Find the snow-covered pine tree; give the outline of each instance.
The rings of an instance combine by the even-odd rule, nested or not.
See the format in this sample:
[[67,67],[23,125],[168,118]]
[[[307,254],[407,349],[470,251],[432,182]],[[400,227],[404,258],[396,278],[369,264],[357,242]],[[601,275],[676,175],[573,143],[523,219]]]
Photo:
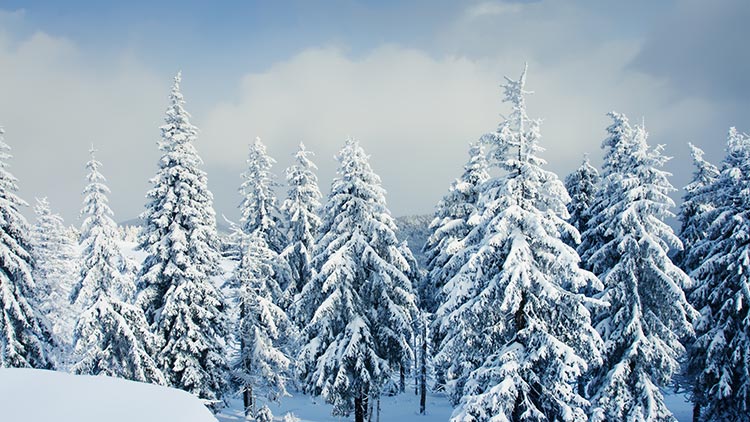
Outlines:
[[705,216],[705,221],[711,222],[707,227],[707,236],[693,247],[702,258],[692,274],[697,286],[690,296],[691,302],[701,314],[696,325],[696,341],[690,345],[687,374],[692,384],[691,398],[695,405],[694,420],[715,422],[724,421],[750,422],[750,291],[750,237],[750,136],[739,133],[732,127],[729,134],[726,158],[723,162],[720,175],[709,185],[714,195],[711,199],[712,207]]
[[78,276],[79,266],[79,258],[74,241],[61,216],[52,212],[47,198],[38,199],[34,209],[36,220],[31,232],[33,247],[34,265],[32,275],[37,284],[37,291],[39,295],[39,308],[51,325],[55,336],[61,346],[71,344],[73,327],[73,313],[70,302],[70,296],[73,284]]
[[[308,283],[312,276],[311,255],[314,251],[315,239],[322,223],[319,216],[321,194],[319,189],[316,173],[317,167],[310,159],[313,153],[305,149],[304,144],[300,143],[299,149],[295,155],[296,163],[287,169],[286,176],[289,187],[287,198],[282,205],[281,209],[287,219],[289,244],[280,254],[288,263],[291,270],[291,278],[285,290],[284,299],[285,304],[291,304],[295,296],[301,292],[303,286]],[[308,321],[294,320],[300,327],[305,325]]]
[[295,414],[291,412],[287,412],[282,418],[282,422],[301,422],[301,421]]
[[252,420],[256,422],[272,422],[274,421],[274,417],[271,410],[270,409],[267,405],[263,405],[258,411],[256,416]]
[[[437,205],[435,215],[429,227],[431,234],[423,248],[426,259],[426,273],[420,293],[422,309],[435,314],[431,329],[431,341],[434,348],[438,347],[445,335],[442,329],[445,317],[454,309],[443,308],[441,312],[436,312],[445,299],[444,288],[445,284],[456,275],[469,258],[473,250],[471,242],[476,242],[480,237],[467,237],[473,227],[469,222],[471,217],[478,212],[477,207],[482,186],[490,177],[485,153],[482,144],[479,142],[470,146],[469,159],[460,178],[453,181],[448,192]],[[445,388],[445,375],[450,365],[450,356],[438,354],[438,359],[434,359],[435,381],[434,389],[439,391]]]
[[337,156],[339,167],[323,212],[323,222],[313,262],[317,272],[313,279],[303,288],[299,302],[308,322],[302,333],[302,346],[298,360],[298,374],[305,392],[322,396],[334,406],[334,415],[347,415],[354,412],[356,422],[364,421],[369,401],[378,396],[385,385],[403,368],[409,368],[413,355],[411,348],[412,322],[416,314],[416,297],[406,273],[410,270],[395,235],[396,226],[386,206],[384,189],[380,186],[380,178],[372,171],[366,154],[356,141],[348,140]]
[[711,221],[705,218],[714,208],[712,200],[715,193],[712,185],[719,175],[719,169],[703,158],[704,152],[696,146],[689,144],[693,161],[695,168],[692,181],[685,188],[685,193],[680,209],[679,218],[681,222],[680,237],[684,248],[676,253],[674,259],[687,273],[691,272],[703,262],[704,257],[698,254],[693,246],[705,239]]
[[245,416],[250,418],[257,415],[253,415],[255,407],[255,395],[264,394],[268,400],[275,401],[287,394],[286,383],[289,373],[290,362],[288,349],[295,337],[295,329],[294,324],[277,304],[283,294],[276,280],[280,271],[289,271],[286,263],[268,245],[260,233],[256,232],[246,237],[242,247],[243,255],[231,278],[227,281],[227,285],[235,290],[238,312],[237,327],[235,334],[239,349],[237,358],[232,366],[233,380],[238,383],[243,397]]
[[76,284],[72,297],[75,307],[83,311],[77,319],[73,336],[74,357],[71,371],[78,374],[105,375],[164,385],[165,379],[152,357],[157,351],[157,343],[140,308],[131,304],[135,290],[133,274],[129,271],[130,267],[118,244],[118,233],[107,198],[109,191],[104,177],[99,171],[100,164],[95,157],[95,151],[92,147],[90,160],[87,164],[88,174],[88,184],[84,191],[84,205],[81,214],[84,218],[81,230],[82,258],[80,277]]
[[0,367],[18,367],[49,368],[53,366],[52,352],[56,345],[51,328],[38,308],[39,304],[35,295],[37,287],[32,276],[32,267],[31,242],[28,236],[30,226],[18,209],[28,204],[16,195],[17,188],[17,180],[8,170],[8,161],[11,157],[10,148],[4,141],[4,130],[0,126],[0,291]]
[[[267,154],[266,148],[259,137],[254,142],[250,144],[246,172],[242,174],[244,181],[241,185],[240,189],[243,199],[240,205],[242,228],[245,234],[250,235],[257,232],[264,238],[268,246],[277,253],[281,253],[288,242],[282,231],[282,222],[274,189],[278,185],[271,170],[276,161]],[[282,283],[282,288],[286,288],[286,283]]]
[[508,79],[504,86],[504,101],[511,103],[513,111],[496,132],[483,137],[490,149],[490,165],[498,168],[505,174],[488,180],[480,197],[482,213],[472,231],[482,234],[481,243],[459,273],[445,285],[446,300],[441,307],[451,308],[454,302],[464,303],[446,317],[443,328],[446,332],[439,353],[455,353],[471,371],[468,375],[465,368],[458,368],[457,374],[466,378],[459,407],[454,412],[452,421],[522,420],[527,421],[579,421],[585,419],[588,402],[578,393],[576,384],[590,363],[599,362],[600,338],[592,326],[586,304],[588,300],[577,291],[598,287],[600,283],[593,274],[580,268],[576,251],[562,241],[561,234],[577,235],[575,230],[566,220],[568,216],[566,205],[570,199],[563,184],[555,174],[542,168],[539,121],[528,118],[525,101],[526,68],[518,80]]
[[[570,174],[565,179],[565,186],[571,198],[567,208],[570,215],[569,222],[574,227],[581,233],[586,230],[590,216],[591,208],[595,199],[600,179],[598,170],[590,164],[588,155],[585,155],[582,164],[577,170]],[[564,239],[573,247],[578,246],[573,239]]]
[[448,192],[437,205],[435,215],[429,227],[431,234],[423,248],[426,259],[426,281],[428,285],[423,300],[422,307],[430,312],[434,312],[443,301],[442,288],[458,271],[465,261],[465,255],[461,252],[467,248],[463,241],[472,228],[469,224],[469,218],[477,212],[477,205],[482,184],[489,179],[486,157],[481,143],[477,143],[470,146],[469,153],[470,158],[464,167],[464,171],[461,177],[452,182]]
[[[604,341],[604,363],[593,371],[589,389],[592,396],[591,421],[633,420],[642,421],[675,421],[664,402],[660,388],[666,386],[678,368],[684,348],[679,341],[693,334],[692,325],[697,313],[686,300],[683,289],[691,284],[690,278],[669,259],[668,249],[681,247],[680,241],[664,219],[674,215],[668,210],[675,205],[668,195],[674,189],[668,180],[669,173],[661,169],[668,158],[662,154],[662,145],[652,149],[646,144],[647,134],[643,126],[637,126],[626,136],[615,138],[610,136],[602,146],[606,150],[602,192],[610,196],[607,208],[597,208],[602,213],[592,217],[589,231],[594,231],[607,241],[592,252],[590,264],[606,286],[600,297],[610,305],[595,314],[596,326]],[[612,113],[615,125],[625,117]]]
[[[582,242],[578,245],[577,250],[581,258],[582,267],[588,270],[593,270],[591,255],[612,240],[612,234],[607,232],[607,226],[601,221],[607,217],[607,210],[611,208],[613,202],[623,193],[618,191],[611,191],[619,187],[614,183],[601,183],[602,179],[608,178],[613,179],[626,172],[626,167],[629,159],[635,152],[631,141],[633,130],[626,115],[614,111],[607,114],[614,122],[607,129],[608,137],[601,143],[605,153],[599,187],[595,192],[588,215],[587,227],[580,233]],[[604,266],[610,268],[615,263],[609,262]]]
[[178,72],[172,90],[159,145],[162,154],[156,176],[151,181],[154,187],[146,194],[149,201],[142,216],[145,221],[140,247],[147,255],[140,273],[138,300],[162,345],[157,360],[170,385],[188,391],[210,403],[214,411],[218,408],[225,389],[227,366],[225,348],[227,329],[226,305],[222,293],[213,283],[212,276],[220,275],[218,240],[212,194],[208,189],[206,173],[200,168],[202,162],[193,144],[197,135],[197,128],[190,123],[180,88],[181,77]]

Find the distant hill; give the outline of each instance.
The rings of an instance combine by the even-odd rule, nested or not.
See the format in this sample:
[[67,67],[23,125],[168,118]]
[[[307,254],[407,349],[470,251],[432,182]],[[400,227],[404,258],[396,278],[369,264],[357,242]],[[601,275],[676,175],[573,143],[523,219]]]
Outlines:
[[432,219],[432,215],[412,215],[394,218],[399,229],[397,233],[398,238],[402,241],[406,240],[411,250],[421,267],[426,264],[424,255],[422,249],[430,235],[428,227]]

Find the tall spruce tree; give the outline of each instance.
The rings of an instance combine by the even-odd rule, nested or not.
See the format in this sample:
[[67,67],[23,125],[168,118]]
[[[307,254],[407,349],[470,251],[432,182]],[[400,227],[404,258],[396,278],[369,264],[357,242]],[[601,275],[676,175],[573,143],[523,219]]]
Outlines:
[[697,284],[690,297],[692,304],[701,312],[696,327],[696,341],[690,345],[687,375],[691,382],[691,398],[694,404],[694,420],[715,422],[724,421],[746,422],[750,420],[750,290],[750,237],[750,136],[737,132],[733,127],[729,133],[726,157],[723,162],[721,172],[715,180],[706,186],[713,195],[710,201],[711,206],[703,217],[706,224],[706,237],[697,241],[691,253],[698,267],[691,273]]
[[[601,145],[605,152],[599,186],[590,206],[589,217],[585,230],[581,232],[581,242],[576,249],[581,257],[583,268],[593,270],[591,255],[612,240],[612,233],[607,231],[607,227],[601,220],[606,218],[607,210],[612,208],[614,201],[621,196],[622,192],[616,190],[618,186],[613,183],[603,183],[602,179],[615,178],[627,171],[628,160],[635,152],[634,147],[631,141],[633,130],[626,115],[614,111],[607,114],[614,122],[607,128],[608,135]],[[610,262],[606,264],[611,267],[614,263]]]
[[283,294],[277,282],[277,277],[281,271],[289,271],[286,262],[280,259],[279,255],[269,248],[261,234],[257,232],[247,237],[242,246],[243,255],[232,276],[226,284],[237,292],[235,297],[239,313],[235,333],[240,352],[232,367],[232,373],[242,395],[246,417],[259,417],[255,413],[257,394],[264,393],[267,400],[275,401],[287,394],[286,386],[290,365],[290,347],[295,338],[295,326],[278,304]]
[[31,232],[33,247],[34,265],[32,275],[37,284],[37,290],[40,297],[39,304],[39,309],[50,322],[55,336],[61,346],[70,346],[72,339],[73,313],[70,302],[70,295],[79,270],[79,258],[74,239],[59,214],[52,213],[49,203],[46,198],[38,199],[34,209],[36,220]]
[[693,253],[695,245],[706,238],[711,221],[706,218],[714,208],[713,199],[715,193],[712,186],[719,175],[719,169],[703,158],[704,151],[690,143],[692,160],[695,167],[692,182],[685,187],[685,193],[680,209],[679,218],[681,222],[680,237],[684,248],[675,254],[675,261],[689,274],[703,262],[704,257],[696,253]]
[[214,411],[219,407],[225,391],[227,366],[225,348],[227,329],[226,305],[222,293],[213,283],[212,276],[220,274],[219,249],[212,195],[207,186],[207,174],[200,168],[202,161],[193,145],[197,135],[197,128],[190,123],[180,88],[181,77],[178,72],[172,89],[159,145],[162,154],[156,176],[151,181],[154,187],[146,194],[149,201],[142,218],[146,221],[139,246],[147,255],[139,275],[140,290],[138,300],[162,345],[157,360],[170,385],[188,391],[210,403]]
[[305,285],[300,296],[301,309],[309,314],[304,317],[308,322],[302,333],[302,346],[298,360],[298,372],[305,392],[322,396],[334,406],[334,415],[347,415],[354,412],[356,422],[362,422],[366,416],[369,400],[378,396],[386,386],[387,382],[400,369],[409,368],[412,358],[412,324],[417,312],[415,295],[407,274],[410,270],[395,234],[396,226],[385,204],[385,192],[368,162],[368,157],[356,141],[349,140],[337,156],[339,162],[338,177],[334,180],[323,214],[323,224],[313,263],[318,271],[310,283]]
[[684,350],[680,340],[692,335],[692,321],[697,315],[685,298],[683,289],[691,284],[690,278],[669,259],[669,249],[681,247],[680,241],[664,220],[674,215],[668,210],[675,205],[668,195],[674,189],[668,180],[669,173],[661,169],[669,158],[662,155],[662,145],[652,149],[646,144],[647,134],[642,125],[618,132],[627,118],[615,113],[610,113],[615,122],[602,146],[606,150],[604,170],[598,206],[594,208],[598,213],[592,217],[587,238],[605,240],[590,252],[590,265],[606,286],[600,298],[610,304],[595,315],[596,326],[604,341],[604,364],[592,371],[590,389],[592,404],[591,421],[627,420],[650,421],[673,421],[674,417],[664,403],[660,388],[666,386],[679,367],[679,361]]
[[[295,155],[296,163],[287,169],[286,176],[289,188],[288,195],[281,208],[285,215],[288,227],[289,245],[282,251],[281,255],[287,262],[291,270],[291,278],[285,291],[285,303],[292,303],[295,296],[299,294],[312,277],[311,255],[314,250],[315,238],[322,223],[319,215],[321,194],[318,185],[318,180],[315,172],[318,168],[310,159],[313,153],[305,149],[304,144],[300,143],[299,149]],[[302,326],[308,322],[296,319],[297,323]]]
[[467,248],[464,242],[472,227],[469,223],[470,217],[476,213],[482,184],[489,179],[486,156],[481,144],[477,143],[470,146],[469,153],[470,158],[464,167],[464,171],[460,178],[453,181],[448,192],[438,204],[434,217],[429,227],[431,234],[423,248],[427,262],[426,266],[428,287],[423,300],[423,307],[430,312],[435,312],[439,304],[443,302],[442,288],[458,271],[465,261],[465,257],[461,252]]
[[78,374],[105,375],[165,385],[165,379],[152,357],[157,351],[158,343],[150,331],[142,309],[131,304],[135,290],[131,268],[120,248],[117,227],[112,217],[113,213],[108,205],[106,180],[99,170],[101,163],[97,161],[92,147],[90,160],[87,164],[88,174],[88,184],[84,191],[84,206],[81,213],[84,218],[81,231],[82,257],[82,268],[72,298],[76,307],[83,310],[76,323],[73,339],[74,359],[71,371]]
[[[274,189],[277,185],[275,177],[271,172],[271,167],[277,162],[267,154],[266,148],[259,137],[250,145],[246,171],[242,176],[244,180],[240,188],[243,199],[240,205],[243,232],[248,235],[258,233],[263,237],[269,247],[277,253],[281,253],[287,242],[282,230],[282,222]],[[286,283],[282,283],[282,288],[286,287]]]
[[505,174],[488,180],[480,197],[482,212],[471,234],[482,237],[469,260],[445,287],[446,299],[441,307],[456,309],[445,318],[446,336],[441,344],[440,354],[456,354],[456,373],[452,368],[448,375],[462,377],[456,384],[462,388],[453,394],[464,395],[452,417],[453,421],[521,420],[528,421],[579,421],[584,419],[588,401],[577,392],[576,383],[588,368],[589,362],[598,363],[600,339],[591,324],[586,298],[577,291],[599,287],[600,283],[593,274],[580,269],[577,252],[561,240],[561,234],[576,235],[576,230],[566,222],[568,215],[566,205],[570,199],[562,183],[555,174],[542,168],[539,121],[528,118],[525,101],[526,68],[518,80],[508,79],[504,86],[504,101],[509,102],[513,111],[496,132],[483,137],[490,149],[490,165],[498,168]]
[[[460,178],[453,181],[448,192],[438,204],[434,217],[429,227],[431,234],[423,248],[426,259],[426,273],[421,293],[421,308],[434,314],[445,299],[443,288],[448,281],[453,278],[468,259],[474,245],[467,244],[467,240],[476,240],[477,237],[466,239],[473,227],[470,223],[470,218],[479,212],[477,207],[482,186],[490,177],[488,170],[486,155],[481,143],[470,145],[469,160],[464,167],[464,171]],[[450,365],[451,355],[438,355],[438,359],[434,360],[435,380],[434,389],[442,391],[445,387],[445,375]],[[440,344],[445,334],[442,330],[444,319],[452,309],[445,308],[435,315],[431,330],[431,341],[434,348]]]
[[[567,208],[570,215],[569,222],[574,227],[581,233],[587,229],[591,208],[595,199],[600,180],[599,173],[597,169],[591,165],[587,154],[580,167],[565,178],[565,186],[571,198]],[[569,245],[576,247],[578,243],[573,239],[566,239]]]
[[10,148],[4,141],[4,130],[0,127],[0,270],[0,338],[0,367],[18,367],[49,368],[53,366],[52,352],[56,345],[48,322],[39,310],[39,305],[36,295],[37,286],[32,277],[32,265],[31,242],[29,238],[29,225],[18,209],[28,205],[16,195],[17,188],[17,180],[8,170],[8,161],[11,157]]

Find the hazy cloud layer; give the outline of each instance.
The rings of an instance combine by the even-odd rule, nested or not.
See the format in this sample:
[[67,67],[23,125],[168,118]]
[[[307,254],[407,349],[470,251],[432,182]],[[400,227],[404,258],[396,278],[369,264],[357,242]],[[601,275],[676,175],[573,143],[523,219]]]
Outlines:
[[[530,115],[544,119],[542,130],[549,167],[563,176],[577,165],[584,152],[591,152],[596,163],[607,120],[605,113],[613,109],[628,113],[633,120],[644,118],[653,143],[667,143],[667,153],[676,157],[668,168],[676,174],[672,182],[678,187],[687,183],[691,171],[686,144],[688,140],[707,147],[709,159],[720,159],[725,131],[731,123],[747,130],[747,99],[747,50],[742,44],[748,35],[733,25],[736,15],[747,17],[748,9],[743,3],[720,2],[701,16],[697,3],[653,10],[644,29],[635,27],[630,18],[649,11],[622,8],[622,14],[553,0],[538,2],[474,2],[419,39],[431,39],[430,43],[390,42],[365,51],[348,51],[339,40],[312,48],[304,48],[282,60],[245,73],[241,80],[215,83],[235,85],[231,96],[219,101],[198,94],[212,91],[210,66],[179,63],[164,69],[143,59],[143,53],[115,45],[104,54],[81,49],[75,41],[30,26],[23,13],[0,13],[0,123],[7,129],[6,140],[13,148],[12,172],[19,178],[23,197],[46,196],[69,221],[79,212],[88,146],[95,142],[112,190],[111,203],[120,221],[141,213],[148,181],[156,169],[156,144],[173,72],[181,66],[187,107],[201,131],[197,148],[204,157],[218,212],[236,219],[237,191],[249,141],[260,135],[280,164],[276,168],[280,181],[298,142],[302,141],[317,154],[322,189],[327,190],[335,170],[334,154],[348,136],[358,138],[372,157],[373,167],[382,177],[394,215],[429,212],[465,163],[467,144],[496,126],[507,107],[500,102],[502,75],[516,77],[526,60],[529,64],[529,88],[537,92],[528,100]],[[729,52],[714,47],[724,38]],[[692,41],[683,46],[680,36]]]

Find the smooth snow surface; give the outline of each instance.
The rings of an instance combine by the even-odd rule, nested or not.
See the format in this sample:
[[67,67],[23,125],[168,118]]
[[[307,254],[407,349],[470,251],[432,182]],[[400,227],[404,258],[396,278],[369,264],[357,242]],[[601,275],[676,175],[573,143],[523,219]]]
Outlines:
[[[426,415],[419,415],[419,398],[415,395],[413,389],[395,397],[381,397],[380,422],[448,422],[453,411],[447,399],[441,395],[430,394],[427,396]],[[281,421],[287,412],[291,412],[303,422],[345,422],[354,420],[353,414],[349,417],[336,417],[331,415],[332,406],[325,403],[322,398],[312,398],[291,390],[292,397],[283,397],[279,403],[268,403],[269,407],[274,416],[274,421]],[[231,401],[230,407],[225,409],[217,416],[220,422],[233,422],[244,421],[242,410],[242,400],[238,398]],[[373,416],[373,421],[377,420]]]
[[51,371],[27,369],[13,369],[1,368],[0,376],[0,420],[10,422],[193,422],[216,422],[215,418],[200,400],[186,392],[164,387],[101,376],[83,376]]

